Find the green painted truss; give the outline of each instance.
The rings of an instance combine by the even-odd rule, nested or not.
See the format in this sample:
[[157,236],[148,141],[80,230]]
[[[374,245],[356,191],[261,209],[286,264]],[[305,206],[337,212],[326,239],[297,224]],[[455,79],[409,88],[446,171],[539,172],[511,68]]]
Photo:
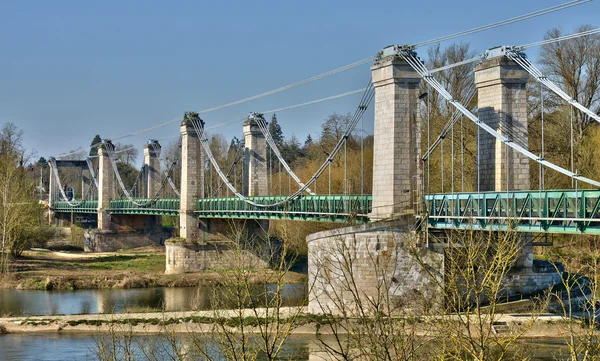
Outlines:
[[425,195],[425,204],[428,214],[429,227],[439,229],[477,229],[510,230],[526,232],[537,232],[571,234],[583,234],[600,235],[600,190],[547,190],[545,191],[485,192],[475,193],[433,194]]
[[[371,209],[372,197],[368,195],[324,195],[322,196],[303,196],[274,207],[262,207],[251,205],[238,198],[212,198],[198,199],[196,203],[196,213],[199,218],[271,219],[280,219],[335,222],[346,222],[351,221],[368,222],[367,216]],[[180,199],[138,199],[130,200],[122,199],[110,201],[109,213],[114,214],[170,215],[179,215]],[[85,201],[79,206],[71,206],[66,202],[56,202],[53,206],[54,212],[85,213],[97,213],[98,201]],[[274,204],[286,199],[286,196],[270,196],[268,197],[247,197],[250,201],[260,204]]]

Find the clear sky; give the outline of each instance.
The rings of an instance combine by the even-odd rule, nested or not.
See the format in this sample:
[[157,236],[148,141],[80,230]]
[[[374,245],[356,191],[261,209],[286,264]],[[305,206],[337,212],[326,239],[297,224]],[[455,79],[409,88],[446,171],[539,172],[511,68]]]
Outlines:
[[[0,124],[12,122],[25,131],[26,148],[37,150],[37,156],[48,157],[89,145],[95,134],[113,138],[180,117],[187,110],[202,110],[277,88],[374,55],[385,45],[419,42],[563,3],[567,0],[514,0],[492,1],[471,0],[377,1],[115,1],[18,1],[0,0]],[[540,40],[548,29],[557,26],[571,32],[579,24],[599,26],[600,0],[566,10],[460,39],[479,51],[498,45],[524,44]],[[253,111],[265,111],[359,89],[365,86],[370,76],[368,64],[333,77],[256,101],[201,115],[208,126],[242,117]],[[295,134],[302,141],[310,134],[318,136],[323,118],[335,111],[339,113],[354,112],[360,98],[359,94],[336,100],[276,114],[286,137]],[[141,146],[148,139],[178,135],[178,122],[150,132],[120,141]],[[243,135],[240,123],[216,129],[228,138]],[[365,130],[372,132],[372,112],[370,108],[365,119]],[[535,50],[528,53],[535,60]]]

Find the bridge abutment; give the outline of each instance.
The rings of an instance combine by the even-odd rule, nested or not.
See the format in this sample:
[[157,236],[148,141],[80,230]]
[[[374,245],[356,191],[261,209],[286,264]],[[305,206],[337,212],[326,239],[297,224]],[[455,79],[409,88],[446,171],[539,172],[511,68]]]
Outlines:
[[412,67],[397,56],[389,56],[375,62],[372,68],[372,80],[375,87],[374,144],[373,169],[372,212],[369,216],[371,220],[380,220],[395,215],[409,213],[413,214],[420,202],[421,174],[421,126],[419,116],[419,89],[421,82],[421,77]]

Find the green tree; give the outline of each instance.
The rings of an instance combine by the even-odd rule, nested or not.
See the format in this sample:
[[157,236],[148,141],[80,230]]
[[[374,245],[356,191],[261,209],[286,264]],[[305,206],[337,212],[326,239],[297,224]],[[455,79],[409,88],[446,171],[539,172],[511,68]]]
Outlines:
[[269,125],[269,131],[275,143],[278,147],[282,146],[284,142],[284,138],[282,130],[277,120],[276,114],[273,114],[271,121]]
[[8,273],[11,258],[19,255],[26,246],[29,239],[28,235],[36,223],[38,206],[33,197],[35,188],[33,178],[25,171],[23,164],[28,163],[30,156],[24,149],[22,138],[24,133],[11,123],[6,123],[0,130],[0,235],[1,239],[0,248],[0,272]]
[[303,155],[302,150],[300,143],[295,135],[292,135],[289,141],[286,141],[283,145],[281,152],[284,159],[288,164],[292,165]]
[[101,138],[97,133],[90,144],[90,148],[89,155],[91,157],[97,156],[98,153],[97,146],[102,143],[102,139]]

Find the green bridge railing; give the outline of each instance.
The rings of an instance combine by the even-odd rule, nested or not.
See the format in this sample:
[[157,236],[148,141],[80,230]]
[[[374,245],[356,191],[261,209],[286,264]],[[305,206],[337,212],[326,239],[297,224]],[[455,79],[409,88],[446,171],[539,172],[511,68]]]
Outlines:
[[600,235],[600,190],[550,190],[544,191],[485,192],[475,193],[433,194],[425,195],[425,202],[428,214],[429,227],[445,229],[474,229],[513,230],[527,232],[537,232]]
[[134,201],[139,204],[141,204],[141,206],[136,205],[133,201],[127,199],[115,200],[111,200],[109,211],[112,214],[133,214],[156,215],[179,215],[179,211],[180,199],[157,199],[135,198]]
[[[196,214],[201,218],[271,219],[282,219],[339,222],[346,222],[350,220],[355,220],[359,222],[368,222],[367,216],[371,209],[372,197],[368,195],[325,195],[321,196],[303,196],[275,207],[261,207],[250,205],[236,197],[226,198],[212,198],[198,199],[196,203]],[[138,198],[133,201],[125,199],[117,200],[111,200],[109,212],[113,214],[173,215],[179,215],[179,199],[158,199],[154,200]],[[97,201],[85,201],[81,206],[72,207],[66,202],[56,202],[53,207],[56,212],[97,213]],[[247,199],[260,204],[272,204],[284,200],[287,196],[270,196],[268,197],[250,197]]]
[[[224,198],[210,198],[197,200],[196,212],[200,218],[227,218],[250,219],[282,219],[331,222],[346,222],[353,219],[360,222],[368,222],[367,214],[371,211],[372,195],[317,195],[315,196],[303,196],[286,203],[273,207],[268,208],[251,205],[236,197]],[[284,196],[266,196],[264,197],[247,197],[253,202],[261,204],[273,204],[288,198]]]
[[[87,200],[85,201],[74,201],[70,202],[78,205],[72,206],[66,201],[55,202],[52,209],[56,212],[81,213],[97,213],[98,201],[96,200]],[[81,202],[78,204],[76,203]]]

